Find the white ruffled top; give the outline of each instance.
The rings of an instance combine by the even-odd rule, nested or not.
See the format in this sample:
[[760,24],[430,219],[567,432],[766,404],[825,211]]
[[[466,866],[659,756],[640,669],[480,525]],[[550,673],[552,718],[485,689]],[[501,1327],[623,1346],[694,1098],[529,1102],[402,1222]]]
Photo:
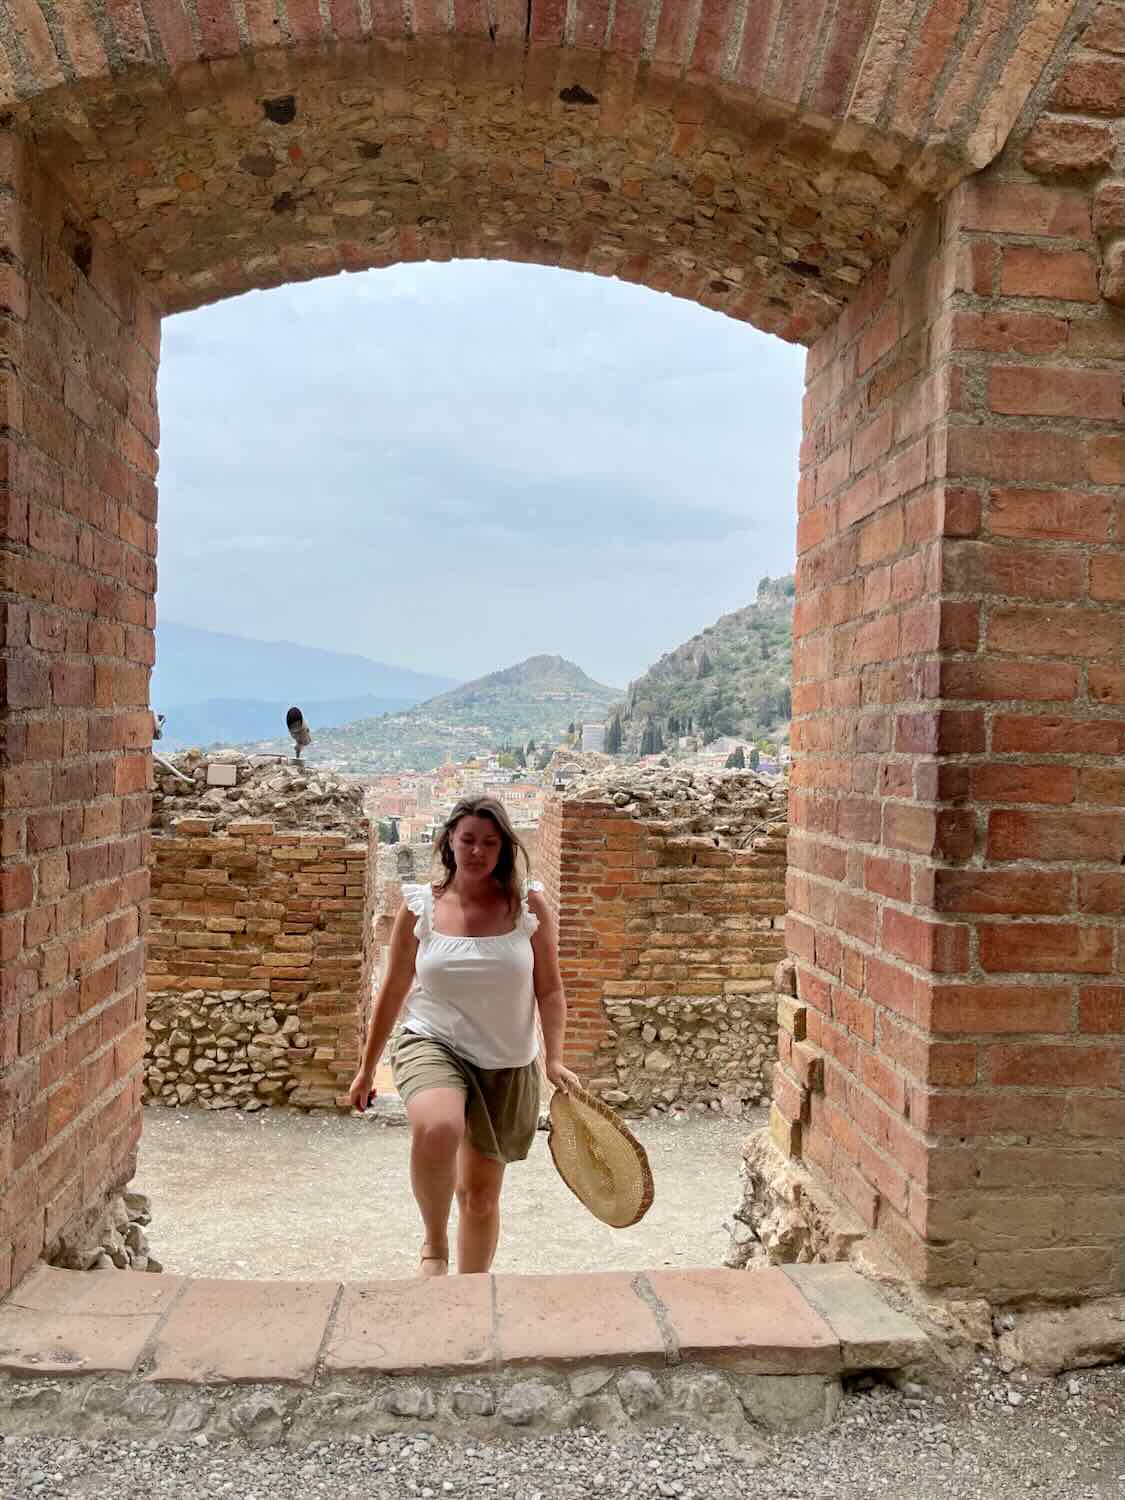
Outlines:
[[443,1042],[468,1061],[485,1069],[522,1067],[533,1061],[538,1051],[533,978],[534,959],[530,940],[540,922],[527,905],[527,892],[543,890],[542,884],[530,881],[522,895],[519,914],[510,933],[480,937],[447,935],[433,931],[433,890],[429,884],[403,884],[403,902],[417,918],[413,932],[418,941],[414,983],[405,1002],[402,1025],[411,1032]]

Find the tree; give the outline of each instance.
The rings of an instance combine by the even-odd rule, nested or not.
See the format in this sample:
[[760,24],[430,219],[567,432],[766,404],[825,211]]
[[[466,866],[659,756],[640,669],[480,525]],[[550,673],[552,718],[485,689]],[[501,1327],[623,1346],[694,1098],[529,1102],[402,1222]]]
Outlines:
[[534,753],[537,747],[534,738],[528,740],[526,747],[526,754],[529,756]]
[[750,761],[750,767],[755,770],[759,769],[761,753],[758,748],[753,748],[751,752]]
[[660,730],[654,719],[650,716],[646,722],[641,742],[640,750],[641,756],[661,753],[664,749],[664,741]]
[[745,757],[743,748],[740,744],[727,758],[725,764],[726,768],[739,769],[745,768]]
[[711,659],[705,648],[701,654],[698,662],[696,675],[699,679],[709,675],[713,671]]
[[623,733],[620,715],[615,713],[606,731],[605,744],[606,753],[616,755],[620,753],[623,741]]
[[525,753],[522,747],[517,746],[513,752],[513,756],[516,767],[521,768],[526,768],[527,762]]

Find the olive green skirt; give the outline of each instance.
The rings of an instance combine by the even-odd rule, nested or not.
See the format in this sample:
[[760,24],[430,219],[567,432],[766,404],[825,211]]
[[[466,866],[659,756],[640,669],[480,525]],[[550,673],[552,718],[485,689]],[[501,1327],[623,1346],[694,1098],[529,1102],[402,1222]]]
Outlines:
[[461,1057],[444,1043],[403,1029],[399,1036],[391,1058],[392,1073],[398,1094],[406,1106],[414,1096],[433,1088],[457,1089],[465,1095],[466,1136],[471,1146],[481,1154],[505,1164],[527,1158],[538,1126],[540,1094],[539,1069],[536,1061],[519,1068],[483,1069]]

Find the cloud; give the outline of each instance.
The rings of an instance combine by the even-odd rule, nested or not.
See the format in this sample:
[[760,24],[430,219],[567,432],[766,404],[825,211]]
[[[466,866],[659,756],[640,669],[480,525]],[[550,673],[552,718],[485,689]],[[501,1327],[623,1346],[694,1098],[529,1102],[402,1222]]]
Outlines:
[[259,293],[167,320],[161,378],[161,614],[247,635],[279,634],[456,676],[478,675],[538,649],[571,655],[596,676],[622,682],[687,635],[753,597],[758,577],[792,567],[803,352],[702,308],[623,283],[530,266],[459,262],[405,266]]

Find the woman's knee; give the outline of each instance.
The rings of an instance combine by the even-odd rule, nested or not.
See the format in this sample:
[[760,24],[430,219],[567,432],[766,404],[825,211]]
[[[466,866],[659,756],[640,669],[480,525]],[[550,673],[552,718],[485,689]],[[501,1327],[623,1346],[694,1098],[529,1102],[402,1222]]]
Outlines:
[[499,1203],[499,1184],[459,1183],[456,1192],[460,1215],[472,1218],[482,1218],[489,1217],[497,1211]]
[[464,1136],[464,1119],[448,1114],[439,1114],[414,1121],[412,1128],[413,1147],[428,1156],[442,1157],[456,1155]]

